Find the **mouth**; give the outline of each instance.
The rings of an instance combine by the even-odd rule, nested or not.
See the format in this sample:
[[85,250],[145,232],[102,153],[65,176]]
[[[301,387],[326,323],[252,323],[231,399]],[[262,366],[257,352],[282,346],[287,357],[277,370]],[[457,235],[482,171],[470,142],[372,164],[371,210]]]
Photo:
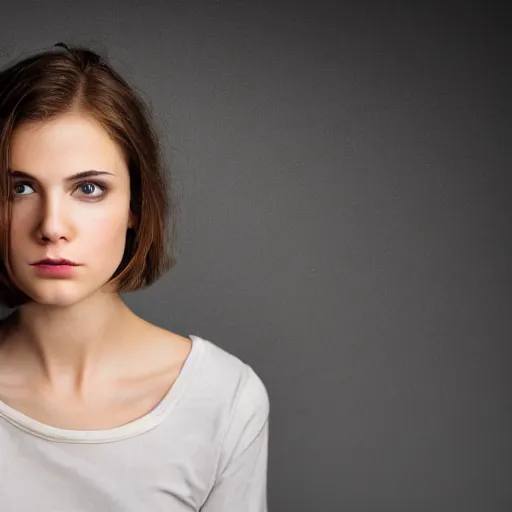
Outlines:
[[79,264],[69,260],[63,259],[43,259],[32,264],[32,265],[37,266],[80,266]]

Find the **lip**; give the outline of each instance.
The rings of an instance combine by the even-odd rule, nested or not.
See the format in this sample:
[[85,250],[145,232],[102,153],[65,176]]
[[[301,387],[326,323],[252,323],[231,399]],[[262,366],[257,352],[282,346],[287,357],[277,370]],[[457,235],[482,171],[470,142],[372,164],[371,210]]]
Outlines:
[[79,264],[69,260],[61,258],[45,258],[34,263],[31,265],[38,266],[69,266],[71,267],[80,266]]
[[66,259],[55,259],[47,258],[32,264],[36,269],[39,275],[43,277],[62,278],[67,278],[72,277],[75,271],[75,268],[81,266],[81,265]]

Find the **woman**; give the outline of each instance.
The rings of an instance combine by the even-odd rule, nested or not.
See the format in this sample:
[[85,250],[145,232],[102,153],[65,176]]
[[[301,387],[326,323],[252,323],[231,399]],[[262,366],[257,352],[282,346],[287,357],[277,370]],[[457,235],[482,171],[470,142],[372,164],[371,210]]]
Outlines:
[[154,282],[174,261],[165,253],[166,239],[165,221],[170,211],[158,145],[143,105],[129,85],[92,50],[62,44],[16,63],[0,73],[0,193],[2,209],[0,223],[0,291],[3,304],[15,309],[0,328],[0,508],[1,512],[112,511],[146,511],[265,512],[269,404],[265,386],[250,367],[211,342],[194,335],[184,337],[147,323],[127,308],[119,292],[137,290]]

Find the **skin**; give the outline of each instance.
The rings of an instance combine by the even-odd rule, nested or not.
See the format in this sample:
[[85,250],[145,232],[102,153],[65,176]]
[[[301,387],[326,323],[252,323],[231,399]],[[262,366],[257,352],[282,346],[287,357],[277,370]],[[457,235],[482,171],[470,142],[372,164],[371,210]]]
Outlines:
[[[32,300],[18,309],[0,328],[0,400],[37,420],[60,428],[81,429],[104,429],[122,425],[147,413],[159,402],[175,380],[190,350],[190,340],[146,322],[131,311],[108,282],[121,261],[125,245],[126,230],[136,223],[129,209],[130,191],[129,173],[121,150],[102,127],[84,113],[72,112],[49,121],[23,124],[16,129],[11,139],[10,168],[13,175],[14,196],[12,207],[10,259],[16,283]],[[47,277],[39,273],[33,263],[47,257],[67,259],[81,264],[66,278]],[[109,174],[70,180],[75,174],[92,170]]]

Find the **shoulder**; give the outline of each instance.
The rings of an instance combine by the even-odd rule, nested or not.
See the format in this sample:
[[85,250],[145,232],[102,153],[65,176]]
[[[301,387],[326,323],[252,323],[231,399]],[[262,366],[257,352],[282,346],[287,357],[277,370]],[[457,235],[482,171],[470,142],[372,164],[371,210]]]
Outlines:
[[190,335],[192,340],[203,353],[200,371],[202,384],[208,388],[208,393],[213,397],[220,398],[225,406],[229,407],[231,414],[235,413],[239,416],[248,416],[256,414],[264,419],[269,413],[269,396],[265,385],[260,377],[252,367],[241,359],[213,342],[195,335]]
[[216,412],[210,424],[218,424],[218,438],[221,449],[219,456],[217,476],[223,474],[232,462],[239,459],[245,453],[249,454],[252,446],[258,453],[262,446],[266,446],[268,435],[270,406],[268,392],[262,380],[252,367],[239,358],[207,340],[192,336],[193,341],[198,343],[204,351],[201,369],[201,380],[203,384],[203,391],[209,398],[210,405]]

